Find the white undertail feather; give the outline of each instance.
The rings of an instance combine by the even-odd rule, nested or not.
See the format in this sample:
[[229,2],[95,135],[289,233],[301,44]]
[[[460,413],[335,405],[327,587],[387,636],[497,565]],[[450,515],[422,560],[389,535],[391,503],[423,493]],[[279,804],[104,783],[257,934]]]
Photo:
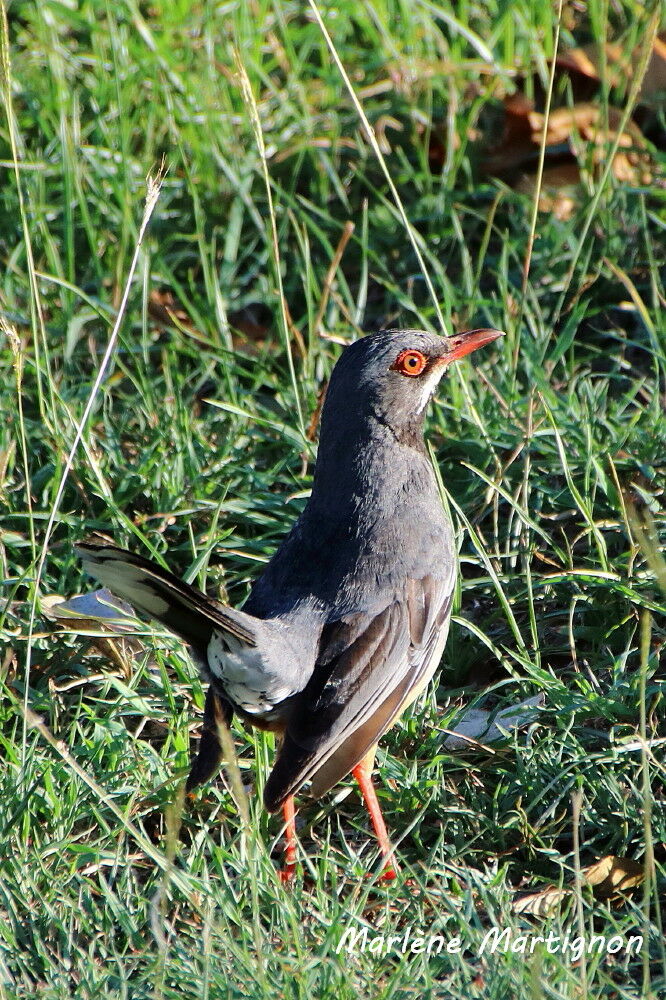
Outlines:
[[207,660],[210,671],[221,683],[226,693],[237,706],[252,715],[260,715],[264,718],[270,717],[270,713],[274,706],[297,692],[293,684],[280,682],[272,669],[266,664],[265,653],[261,643],[256,647],[248,647],[230,635],[214,631],[207,649]]

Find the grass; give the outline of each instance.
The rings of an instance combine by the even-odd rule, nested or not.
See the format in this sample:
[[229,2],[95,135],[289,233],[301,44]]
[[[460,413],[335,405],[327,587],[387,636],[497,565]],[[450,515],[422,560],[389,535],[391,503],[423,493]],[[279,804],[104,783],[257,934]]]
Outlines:
[[[372,3],[335,8],[269,3],[12,3],[8,31],[11,70],[4,64],[2,144],[0,411],[0,555],[3,576],[0,733],[6,764],[0,775],[0,998],[21,997],[411,997],[657,997],[666,989],[664,752],[641,750],[641,740],[664,737],[664,607],[654,543],[643,543],[630,505],[650,513],[663,545],[666,363],[663,184],[636,186],[593,173],[568,221],[540,212],[523,296],[523,277],[534,200],[479,172],[474,138],[522,76],[528,94],[547,86],[557,15],[545,4]],[[276,879],[281,824],[261,811],[258,797],[273,755],[270,737],[233,728],[249,814],[241,820],[225,773],[184,807],[181,781],[199,725],[204,693],[186,653],[168,634],[153,631],[125,666],[31,610],[43,594],[87,590],[72,545],[95,530],[160,559],[198,585],[238,605],[308,496],[315,444],[304,435],[342,340],[389,324],[441,330],[491,324],[508,337],[446,380],[428,417],[428,436],[459,533],[460,595],[438,681],[382,742],[380,795],[403,869],[397,884],[383,889],[363,876],[379,862],[351,781],[317,803],[300,798],[301,875],[290,893]],[[611,902],[579,884],[572,901],[539,918],[514,912],[515,892],[574,883],[581,868],[609,855],[635,861],[649,878]],[[540,692],[546,697],[537,722],[491,750],[447,751],[443,734],[469,705],[503,708]],[[614,39],[630,54],[655,26],[641,4],[563,4],[560,45]],[[494,929],[535,934],[645,934],[642,952],[573,958],[538,944],[533,954],[478,952],[485,932]],[[434,955],[336,951],[347,927],[379,934],[434,933],[461,940],[459,952]],[[372,129],[390,143],[382,166],[315,16],[318,11]],[[131,283],[148,173],[167,168]],[[68,459],[115,323],[119,335],[67,473]],[[599,104],[630,110],[636,95],[632,77],[600,89]],[[442,164],[428,162],[430,136],[444,144]],[[664,153],[652,147],[655,178],[663,171]],[[572,100],[565,83],[553,99]]]

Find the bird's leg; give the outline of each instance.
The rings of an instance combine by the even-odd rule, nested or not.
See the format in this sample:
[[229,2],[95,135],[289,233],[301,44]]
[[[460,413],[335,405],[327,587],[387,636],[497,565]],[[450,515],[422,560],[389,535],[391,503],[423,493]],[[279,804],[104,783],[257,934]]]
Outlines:
[[393,851],[372,780],[375,752],[374,747],[369,754],[358,764],[352,769],[352,773],[359,785],[363,799],[370,816],[373,827],[385,864],[385,868],[380,877],[381,881],[391,881],[396,878],[396,870],[393,858]]
[[284,854],[285,862],[284,868],[280,872],[280,878],[283,883],[289,883],[293,878],[295,872],[296,858],[296,834],[294,800],[294,796],[290,795],[284,802],[282,808],[285,825],[285,850]]

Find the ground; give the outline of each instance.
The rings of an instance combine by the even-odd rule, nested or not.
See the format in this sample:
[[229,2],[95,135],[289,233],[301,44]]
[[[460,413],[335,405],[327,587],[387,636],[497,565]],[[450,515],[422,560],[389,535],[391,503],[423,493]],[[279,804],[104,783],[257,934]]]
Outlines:
[[[421,997],[656,997],[666,990],[664,753],[664,593],[666,341],[664,318],[664,113],[653,73],[660,26],[655,3],[420,3],[154,2],[83,0],[78,4],[13,2],[3,31],[0,340],[0,555],[3,573],[0,733],[6,764],[0,776],[0,997]],[[402,867],[396,883],[377,885],[378,855],[351,779],[320,801],[299,798],[300,871],[291,890],[277,879],[281,828],[259,805],[273,738],[233,728],[242,788],[232,793],[232,769],[184,803],[183,778],[200,730],[203,690],[185,650],[167,633],[147,627],[140,644],[121,649],[58,629],[42,597],[88,591],[72,545],[95,531],[159,560],[214,595],[238,604],[307,498],[315,455],[317,402],[342,344],[366,331],[397,325],[448,333],[473,326],[498,326],[508,334],[445,379],[429,412],[426,433],[457,530],[461,570],[451,634],[436,681],[383,741],[377,763],[380,797]],[[530,725],[496,743],[450,750],[445,737],[468,708],[505,709],[539,693],[544,705]],[[597,71],[580,74],[551,57],[595,43]],[[562,942],[594,935],[622,940],[618,952],[579,951]],[[142,236],[147,175],[162,183]],[[441,935],[444,949],[412,950],[414,938]],[[507,947],[481,948],[488,932],[508,930]],[[607,877],[578,876],[603,860]],[[111,356],[85,413],[108,344]],[[538,179],[543,134],[547,141],[542,183]]]

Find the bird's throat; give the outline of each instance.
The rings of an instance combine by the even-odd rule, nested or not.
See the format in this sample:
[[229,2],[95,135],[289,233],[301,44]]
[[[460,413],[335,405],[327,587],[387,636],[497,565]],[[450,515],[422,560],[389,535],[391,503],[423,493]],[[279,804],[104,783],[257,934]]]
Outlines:
[[389,510],[397,502],[403,503],[411,493],[416,497],[436,489],[436,484],[423,439],[423,416],[417,415],[407,424],[394,425],[373,412],[364,419],[362,428],[358,431],[348,424],[346,434],[322,435],[315,470],[312,494],[309,505],[312,512],[317,511],[323,516],[354,517],[363,510],[378,513]]

